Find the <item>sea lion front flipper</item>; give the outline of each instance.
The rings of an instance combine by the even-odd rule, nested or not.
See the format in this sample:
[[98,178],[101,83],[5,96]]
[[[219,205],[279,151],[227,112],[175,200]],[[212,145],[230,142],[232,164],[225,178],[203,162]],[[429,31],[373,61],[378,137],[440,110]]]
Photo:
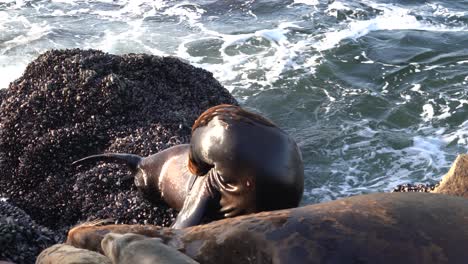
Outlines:
[[171,227],[180,229],[183,228],[193,226],[200,224],[205,214],[209,203],[212,198],[208,190],[207,181],[208,181],[207,176],[201,176],[196,178],[194,184],[185,200],[183,205],[175,221]]

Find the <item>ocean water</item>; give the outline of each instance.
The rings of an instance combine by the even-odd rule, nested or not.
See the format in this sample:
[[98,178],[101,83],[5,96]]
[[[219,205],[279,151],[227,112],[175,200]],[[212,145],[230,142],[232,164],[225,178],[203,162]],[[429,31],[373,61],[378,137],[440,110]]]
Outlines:
[[338,0],[334,1],[308,0],[283,1],[277,0],[201,0],[191,1],[127,0],[4,0],[0,2],[0,88],[6,88],[9,83],[20,76],[28,63],[44,51],[54,48],[93,48],[116,54],[139,53],[177,56],[197,66],[209,70],[247,108],[262,113],[283,128],[296,139],[303,153],[306,179],[304,205],[357,194],[386,191],[402,183],[435,183],[446,172],[457,155],[468,150],[468,1],[392,0]]

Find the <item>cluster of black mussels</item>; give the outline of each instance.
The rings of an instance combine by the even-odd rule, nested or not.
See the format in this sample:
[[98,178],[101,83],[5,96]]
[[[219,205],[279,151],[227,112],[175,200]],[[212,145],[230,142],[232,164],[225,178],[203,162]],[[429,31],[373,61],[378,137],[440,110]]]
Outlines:
[[[212,74],[171,57],[161,57],[139,54],[113,55],[94,50],[75,50],[50,50],[29,64],[22,77],[11,83],[8,89],[0,90],[0,197],[6,197],[10,203],[19,208],[39,225],[53,231],[59,238],[46,240],[31,251],[37,255],[40,249],[62,238],[69,227],[83,221],[112,218],[115,223],[170,225],[176,213],[162,202],[153,204],[144,199],[135,187],[132,180],[122,180],[130,173],[125,166],[113,164],[76,167],[70,166],[73,161],[88,155],[109,152],[123,152],[146,156],[175,145],[189,142],[192,123],[202,112],[210,107],[224,103],[236,104],[235,98],[213,78]],[[15,260],[20,263],[34,263],[33,259],[20,250],[12,248],[4,251],[2,257],[13,261],[13,256],[24,256],[24,260]],[[0,230],[13,221],[14,225],[27,226],[15,222],[19,217],[14,217],[2,211],[7,220],[0,222]]]

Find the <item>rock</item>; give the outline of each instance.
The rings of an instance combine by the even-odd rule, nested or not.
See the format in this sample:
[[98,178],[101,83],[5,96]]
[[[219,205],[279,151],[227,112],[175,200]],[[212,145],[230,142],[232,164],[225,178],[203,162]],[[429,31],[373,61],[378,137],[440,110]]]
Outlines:
[[105,256],[101,254],[91,251],[83,249],[76,248],[72,246],[64,244],[57,244],[41,252],[36,261],[36,264],[100,264],[111,264],[112,262]]
[[424,193],[378,193],[380,194],[362,195],[298,208],[254,214],[221,220],[198,226],[177,230],[148,225],[126,225],[92,226],[79,227],[69,234],[67,243],[79,247],[100,251],[100,242],[107,233],[136,233],[161,238],[164,243],[177,249],[201,263],[384,263],[465,263],[468,258],[466,247],[468,240],[468,199],[448,195]]
[[398,185],[391,191],[394,192],[429,192],[433,191],[436,187],[436,185],[432,184],[414,184],[416,185],[410,184],[401,184],[403,185]]
[[50,245],[58,242],[56,237],[52,231],[35,223],[24,211],[12,205],[5,201],[0,201],[0,259],[5,260],[12,261],[19,264],[24,263],[34,263],[35,258],[39,252]]
[[6,89],[1,89],[0,87],[0,106],[6,93]]
[[172,247],[165,245],[160,238],[151,238],[135,234],[120,234],[110,233],[105,236],[101,245],[106,256],[111,259],[113,264],[129,264],[142,263],[165,264],[173,263],[182,264],[194,264],[199,263]]
[[170,225],[177,213],[163,203],[151,204],[142,197],[132,182],[123,180],[129,173],[126,167],[113,164],[104,164],[94,167],[71,168],[71,162],[88,155],[106,152],[124,152],[147,156],[174,145],[188,142],[192,124],[199,114],[209,107],[223,103],[236,104],[235,99],[206,71],[189,65],[176,58],[134,54],[120,56],[107,54],[99,50],[54,50],[44,53],[28,65],[22,77],[11,83],[8,89],[0,91],[0,197],[6,197],[14,204],[25,211],[37,223],[53,230],[55,234],[64,236],[64,231],[81,221],[111,218],[117,223]]
[[438,193],[459,196],[466,198],[468,198],[468,154],[460,154],[457,158],[449,171],[442,179],[438,186],[433,191],[433,193]]

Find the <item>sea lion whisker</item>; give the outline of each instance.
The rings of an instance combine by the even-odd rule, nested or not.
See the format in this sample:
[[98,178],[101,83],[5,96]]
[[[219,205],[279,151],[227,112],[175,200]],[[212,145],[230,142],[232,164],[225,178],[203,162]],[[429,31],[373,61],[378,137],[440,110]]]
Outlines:
[[215,197],[215,193],[219,188],[219,186],[214,178],[218,177],[217,176],[216,172],[214,170],[210,170],[210,171],[207,175],[208,179],[207,180],[208,188],[208,192],[210,196],[210,197],[214,198]]
[[240,188],[232,184],[228,183],[226,183],[223,179],[221,175],[217,174],[216,173],[216,177],[215,175],[214,178],[218,186],[219,186],[224,190],[230,193],[234,193],[238,194],[241,192]]
[[88,221],[83,222],[73,226],[69,231],[69,234],[71,234],[80,228],[87,227],[98,226],[103,224],[115,222],[114,221],[112,218],[107,218],[105,219],[99,219]]
[[113,162],[117,162],[125,164],[134,172],[136,171],[143,158],[137,155],[132,154],[114,153],[105,153],[103,154],[91,155],[73,162],[71,165],[76,166],[89,161],[98,161]]
[[102,225],[102,224],[114,222],[114,219],[112,218],[108,218],[104,219],[97,219],[89,221],[86,221],[84,222],[74,226],[75,227],[93,226],[95,226]]

